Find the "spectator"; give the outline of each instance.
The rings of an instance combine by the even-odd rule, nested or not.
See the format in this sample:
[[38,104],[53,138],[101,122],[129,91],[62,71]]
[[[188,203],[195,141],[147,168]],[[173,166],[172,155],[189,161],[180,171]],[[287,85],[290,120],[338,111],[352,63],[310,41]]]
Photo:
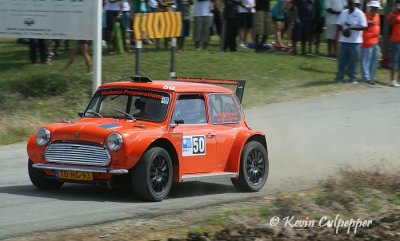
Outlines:
[[106,12],[106,40],[108,47],[108,51],[111,52],[115,51],[115,42],[112,37],[115,33],[116,29],[114,29],[114,21],[120,21],[120,27],[122,35],[122,40],[124,49],[127,50],[126,36],[126,32],[130,30],[129,26],[130,24],[130,6],[127,0],[108,0],[105,4],[104,8]]
[[325,33],[325,37],[327,41],[327,45],[328,55],[329,57],[336,56],[337,36],[337,28],[336,24],[339,14],[344,10],[347,5],[347,4],[346,0],[325,0],[325,10],[326,8],[325,25],[326,28]]
[[239,18],[239,12],[238,7],[241,2],[239,1],[241,0],[225,0],[224,16],[225,24],[225,34],[224,38],[223,51],[227,51],[228,49],[233,52],[237,50],[237,48],[236,39],[238,34]]
[[40,63],[47,64],[51,64],[51,61],[48,60],[46,42],[46,40],[42,39],[29,39],[29,49],[30,59],[32,64],[36,64],[38,61],[37,54],[38,50],[39,52]]
[[253,23],[253,15],[255,11],[255,7],[254,9],[255,4],[254,0],[242,0],[240,5],[239,6],[238,11],[239,9],[239,20],[238,18],[239,24],[239,36],[240,46],[243,48],[247,48],[246,46],[247,42],[247,38],[249,34],[251,31]]
[[381,7],[380,2],[375,0],[368,3],[369,11],[365,14],[367,19],[368,27],[367,29],[363,31],[363,42],[361,46],[361,63],[362,77],[364,81],[371,84],[375,84],[375,74],[378,64],[379,43],[380,27],[380,17],[377,12]]
[[272,21],[270,13],[270,0],[256,0],[255,10],[256,10],[253,21],[253,31],[255,43],[255,52],[261,52],[263,48],[262,47],[265,42],[266,42],[271,31],[271,27]]
[[206,50],[208,45],[210,32],[210,28],[212,19],[211,14],[211,1],[209,0],[195,0],[194,3],[193,10],[194,22],[194,26],[193,39],[195,43],[195,48],[200,51],[200,43],[203,43],[203,50]]
[[276,4],[272,7],[272,18],[275,23],[275,29],[276,27],[275,36],[275,42],[279,49],[280,48],[285,48],[285,46],[283,42],[283,37],[282,37],[284,29],[285,29],[286,15],[286,7],[288,4],[290,0],[278,0]]
[[324,0],[315,0],[314,3],[314,8],[313,13],[314,13],[312,22],[311,39],[309,43],[309,51],[311,54],[312,50],[312,43],[316,44],[315,45],[315,54],[319,54],[320,40],[321,35],[323,32],[324,27],[325,23],[325,13]]
[[308,42],[310,42],[311,35],[311,31],[313,16],[313,0],[293,0],[295,23],[292,36],[293,46],[293,53],[296,54],[297,52],[297,42],[300,41],[301,43],[301,52],[304,56],[306,53],[306,46]]
[[[158,0],[158,7],[157,12],[166,12],[175,11],[176,4],[175,0]],[[167,49],[168,47],[169,39],[171,38],[164,38],[164,48]],[[158,50],[159,46],[159,42],[157,38],[156,43],[156,47]]]
[[172,10],[173,9],[171,9],[174,4],[175,4],[175,0],[158,0],[158,4],[156,5],[158,5],[157,12],[168,12]]
[[[158,6],[158,0],[148,0],[149,12],[153,13],[157,12]],[[155,44],[155,48],[158,49],[159,49],[159,39],[153,39],[153,41]]]
[[145,13],[149,12],[149,1],[147,0],[132,0],[132,9],[134,14],[137,13]]
[[131,32],[132,20],[130,3],[129,5],[128,0],[123,0],[121,1],[122,7],[121,5],[121,10],[120,15],[121,14],[119,18],[121,31],[122,35],[123,46],[125,51],[129,52],[128,45],[130,42],[130,37],[128,40],[128,36],[130,36],[129,32]]
[[158,8],[158,1],[156,0],[148,0],[148,4],[150,9],[150,12],[156,12]]
[[182,33],[180,37],[178,37],[177,42],[177,51],[179,52],[183,51],[184,47],[185,36],[186,37],[188,37],[190,32],[190,7],[193,3],[193,0],[177,0],[177,12],[181,12],[182,20]]
[[390,78],[391,76],[391,81],[390,85],[393,87],[400,87],[399,81],[400,61],[400,1],[398,0],[397,0],[395,5],[392,10],[387,16],[387,20],[390,26],[391,32],[390,43],[391,41],[391,56],[390,61],[391,67],[391,71]]
[[66,65],[63,69],[63,71],[66,71],[73,62],[74,62],[76,55],[79,51],[82,53],[86,67],[86,71],[88,74],[92,73],[92,68],[91,59],[89,53],[89,41],[85,40],[78,40],[75,47],[71,52],[69,58],[69,59]]
[[[213,0],[211,4],[213,5],[212,10],[212,15],[213,17],[211,30],[211,36],[214,32],[219,36],[223,35],[222,34],[223,16],[224,0]],[[214,25],[215,27],[215,31],[214,30]]]
[[285,18],[285,28],[282,34],[286,33],[287,43],[288,50],[291,52],[293,50],[292,47],[292,34],[295,23],[294,11],[293,7],[292,0],[287,0]]
[[55,56],[59,56],[60,54],[60,49],[59,51],[60,45],[62,40],[58,39],[54,39],[53,41],[54,45],[54,49],[53,47],[52,52]]
[[360,3],[359,0],[348,0],[348,9],[343,10],[339,16],[337,23],[338,31],[340,32],[337,71],[335,80],[337,84],[343,82],[344,75],[347,74],[353,84],[358,84],[357,77],[357,63],[359,55],[360,50],[360,46],[362,42],[362,31],[367,28],[367,23],[365,15],[361,10],[356,7]]

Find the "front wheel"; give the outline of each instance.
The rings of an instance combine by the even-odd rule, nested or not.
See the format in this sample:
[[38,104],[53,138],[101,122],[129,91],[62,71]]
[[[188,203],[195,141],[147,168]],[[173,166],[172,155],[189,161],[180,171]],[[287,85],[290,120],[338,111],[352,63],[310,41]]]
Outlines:
[[28,171],[30,179],[33,185],[40,189],[47,190],[59,189],[63,184],[64,183],[56,180],[47,179],[45,176],[45,173],[41,170],[33,167],[33,163],[30,159],[28,162]]
[[145,153],[140,161],[137,165],[132,171],[132,184],[133,192],[140,198],[149,201],[160,201],[164,199],[168,194],[171,188],[173,172],[171,159],[167,151],[162,148],[158,147],[153,147]]
[[264,146],[260,143],[256,141],[251,141],[244,146],[241,156],[239,174],[238,178],[233,178],[231,179],[234,186],[240,190],[245,191],[252,192],[259,191],[264,185],[266,181],[268,176],[269,166],[268,155],[266,150]]

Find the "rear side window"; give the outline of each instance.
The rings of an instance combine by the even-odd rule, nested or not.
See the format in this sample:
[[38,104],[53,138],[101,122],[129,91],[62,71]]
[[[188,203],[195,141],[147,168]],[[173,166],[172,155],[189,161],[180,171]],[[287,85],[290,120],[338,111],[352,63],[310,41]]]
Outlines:
[[209,107],[211,119],[212,123],[214,124],[237,123],[241,121],[241,114],[234,96],[231,94],[209,94]]

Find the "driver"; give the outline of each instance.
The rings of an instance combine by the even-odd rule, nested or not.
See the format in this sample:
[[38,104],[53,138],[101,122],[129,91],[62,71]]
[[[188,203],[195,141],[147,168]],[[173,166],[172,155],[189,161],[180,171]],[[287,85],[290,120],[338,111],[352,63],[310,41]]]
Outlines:
[[134,105],[136,110],[138,110],[137,112],[133,114],[136,117],[144,117],[145,115],[145,110],[146,102],[141,99],[143,98],[138,98],[137,100],[136,98]]

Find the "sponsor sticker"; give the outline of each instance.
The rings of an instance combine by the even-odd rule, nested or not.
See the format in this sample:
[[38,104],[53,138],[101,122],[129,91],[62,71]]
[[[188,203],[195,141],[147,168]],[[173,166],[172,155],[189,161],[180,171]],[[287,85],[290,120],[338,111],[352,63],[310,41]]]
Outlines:
[[169,97],[162,97],[161,102],[163,104],[169,104]]
[[182,147],[182,156],[186,156],[205,155],[206,153],[206,141],[205,136],[183,136]]

